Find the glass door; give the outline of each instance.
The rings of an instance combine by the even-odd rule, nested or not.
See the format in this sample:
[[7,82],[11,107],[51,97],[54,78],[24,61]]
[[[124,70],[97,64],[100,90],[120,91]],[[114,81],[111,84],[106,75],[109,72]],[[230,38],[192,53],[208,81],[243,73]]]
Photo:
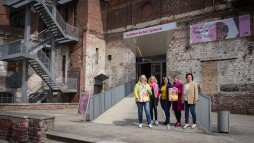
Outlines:
[[155,76],[157,80],[159,85],[161,84],[162,80],[161,81],[162,71],[161,67],[162,69],[161,62],[155,62],[157,63],[152,63],[151,66],[151,75],[154,75]]

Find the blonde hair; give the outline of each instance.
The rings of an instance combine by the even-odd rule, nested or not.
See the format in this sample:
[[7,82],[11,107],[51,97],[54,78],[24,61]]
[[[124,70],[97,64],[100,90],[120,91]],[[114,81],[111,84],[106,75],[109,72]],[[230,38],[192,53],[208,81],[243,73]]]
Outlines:
[[152,78],[154,78],[156,84],[157,82],[157,80],[155,76],[151,76],[148,81],[148,83],[150,83]]
[[147,79],[145,75],[141,75],[139,78],[139,83],[141,81],[141,77],[145,77],[145,82],[147,82]]
[[179,76],[178,75],[174,75],[173,78],[174,79],[175,78],[179,79]]

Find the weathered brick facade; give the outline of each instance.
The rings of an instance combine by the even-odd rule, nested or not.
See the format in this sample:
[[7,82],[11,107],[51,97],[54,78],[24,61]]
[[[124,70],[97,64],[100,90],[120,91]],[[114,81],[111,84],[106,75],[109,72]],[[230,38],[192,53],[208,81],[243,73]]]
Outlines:
[[[127,30],[131,30],[134,28],[140,28],[147,26],[161,24],[171,22],[178,22],[178,28],[175,33],[172,41],[167,52],[167,74],[172,77],[173,75],[177,74],[181,77],[181,81],[185,81],[185,74],[189,72],[193,73],[195,78],[194,80],[198,83],[200,88],[203,93],[211,97],[213,110],[230,110],[236,113],[242,113],[253,114],[253,103],[254,99],[253,92],[254,71],[253,66],[253,56],[249,47],[254,45],[253,36],[245,38],[240,38],[195,44],[189,44],[189,26],[192,24],[202,23],[219,19],[234,17],[248,13],[252,16],[251,20],[253,21],[253,9],[247,6],[248,2],[236,2],[231,4],[235,7],[234,8],[230,7],[230,4],[222,4],[216,1],[214,7],[212,1],[201,1],[203,0],[193,1],[155,1],[143,0],[136,0],[138,1],[120,2],[113,1],[111,6],[109,6],[107,24],[108,36],[114,35],[114,33],[118,33],[120,35]],[[153,11],[149,17],[145,17],[142,13],[142,6],[148,2],[152,3]],[[107,42],[112,45],[120,44],[118,39]],[[236,9],[242,6],[247,8],[244,10],[238,10]],[[107,73],[116,73],[113,69],[111,71],[107,69]],[[122,51],[122,48],[116,48],[115,51]],[[230,13],[227,8],[234,9]],[[131,67],[135,69],[135,64]],[[252,31],[254,29],[252,23]]]
[[0,118],[0,126],[1,124],[0,133],[0,138],[3,139],[7,140],[11,142],[39,142],[43,140],[46,136],[46,132],[50,132],[54,130],[54,118],[56,117],[50,116],[31,115],[19,113],[4,112],[6,113],[1,113]]
[[[202,23],[227,18],[240,16],[247,13],[251,15],[252,30],[253,32],[253,2],[249,1],[239,1],[231,3],[222,3],[218,1],[196,0],[197,1],[189,0],[184,1],[174,0],[111,0],[107,3],[100,0],[78,0],[64,5],[58,5],[59,11],[64,18],[68,17],[68,23],[74,26],[74,8],[76,3],[77,9],[77,19],[76,23],[80,33],[79,42],[62,45],[57,45],[56,56],[56,62],[60,71],[63,66],[61,60],[63,55],[68,56],[66,77],[78,78],[79,84],[79,88],[77,94],[67,94],[62,97],[67,102],[77,102],[79,99],[80,92],[94,93],[94,77],[100,74],[104,74],[110,78],[105,81],[105,88],[107,89],[131,80],[136,77],[136,61],[135,56],[122,38],[123,32],[150,26],[173,22],[177,22],[178,27],[175,33],[172,41],[166,54],[167,74],[171,76],[175,74],[180,75],[182,81],[185,80],[184,75],[188,72],[192,72],[202,92],[212,97],[213,105],[213,110],[226,109],[234,110],[237,104],[233,104],[233,99],[244,98],[248,98],[248,106],[253,102],[253,84],[254,78],[253,55],[249,47],[254,45],[253,40],[253,36],[245,38],[239,38],[194,44],[190,44],[189,37],[189,26],[192,24]],[[0,5],[1,19],[0,33],[5,41],[17,38],[17,34],[3,34],[6,33],[22,33],[23,28],[9,28],[8,17],[9,9]],[[36,27],[38,27],[38,18],[36,14],[32,14],[35,20],[32,26],[33,32],[36,32]],[[243,106],[240,106],[243,112],[247,112]],[[240,105],[247,104],[247,99],[245,104],[239,101]],[[59,78],[64,75],[60,72]],[[66,8],[68,8],[68,14],[66,15]]]

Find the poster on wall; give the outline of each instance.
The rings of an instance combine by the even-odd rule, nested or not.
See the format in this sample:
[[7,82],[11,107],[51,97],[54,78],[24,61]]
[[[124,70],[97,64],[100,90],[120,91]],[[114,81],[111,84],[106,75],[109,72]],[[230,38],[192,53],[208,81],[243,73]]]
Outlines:
[[197,24],[193,25],[190,26],[190,43],[196,43],[213,41],[220,40],[229,39],[233,38],[249,36],[251,35],[250,24],[250,15],[244,15],[236,18],[231,18],[214,21],[210,22]]
[[250,24],[250,15],[242,15],[244,16],[239,16],[239,25],[240,33],[240,37],[250,36],[251,35]]
[[90,94],[88,94],[82,93],[80,97],[78,108],[78,114],[82,115],[84,118],[84,122],[87,120],[90,120],[88,119],[87,119],[89,103],[90,99]]

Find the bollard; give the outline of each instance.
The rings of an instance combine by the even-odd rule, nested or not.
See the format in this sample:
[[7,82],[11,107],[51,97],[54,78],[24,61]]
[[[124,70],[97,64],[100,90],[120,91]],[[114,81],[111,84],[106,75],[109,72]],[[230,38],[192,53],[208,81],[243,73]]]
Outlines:
[[218,132],[225,133],[229,133],[230,131],[230,125],[229,121],[230,113],[229,111],[219,111],[218,114],[218,121],[217,119],[218,123],[217,121],[218,128],[217,126]]

